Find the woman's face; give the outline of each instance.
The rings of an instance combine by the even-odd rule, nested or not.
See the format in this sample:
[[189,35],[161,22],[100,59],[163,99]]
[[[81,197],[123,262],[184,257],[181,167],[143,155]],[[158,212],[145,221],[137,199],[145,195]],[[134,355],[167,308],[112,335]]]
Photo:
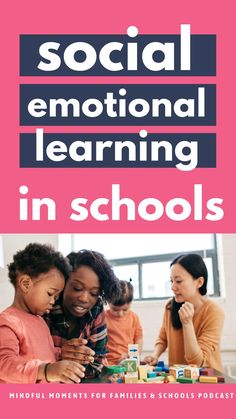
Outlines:
[[175,300],[178,304],[187,301],[192,302],[196,297],[200,295],[199,289],[202,285],[204,281],[203,277],[199,277],[198,279],[194,279],[192,275],[179,264],[177,263],[171,266],[171,288],[174,294]]
[[101,292],[99,279],[96,273],[89,267],[85,266],[81,266],[74,272],[72,272],[66,284],[63,296],[63,305],[64,309],[72,315],[76,317],[82,317],[90,310],[91,310],[96,303]]

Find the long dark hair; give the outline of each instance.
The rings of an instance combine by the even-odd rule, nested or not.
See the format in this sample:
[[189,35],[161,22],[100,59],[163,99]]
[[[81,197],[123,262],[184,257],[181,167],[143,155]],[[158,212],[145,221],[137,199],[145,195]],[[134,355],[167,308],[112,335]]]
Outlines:
[[[200,277],[204,277],[204,282],[199,289],[200,295],[206,295],[207,291],[207,287],[208,273],[205,263],[203,259],[200,255],[191,253],[192,254],[182,254],[178,256],[171,262],[170,267],[178,263],[180,265],[194,278],[192,279],[197,279]],[[171,312],[171,320],[172,324],[175,329],[182,329],[182,324],[180,320],[178,312],[183,303],[177,303],[173,297],[170,308]]]

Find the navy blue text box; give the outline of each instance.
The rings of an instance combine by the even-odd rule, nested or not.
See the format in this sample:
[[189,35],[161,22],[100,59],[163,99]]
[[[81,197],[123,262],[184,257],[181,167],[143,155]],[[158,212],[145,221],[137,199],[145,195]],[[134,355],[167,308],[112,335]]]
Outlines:
[[[216,167],[216,134],[199,133],[191,134],[149,134],[145,139],[141,139],[138,134],[107,134],[55,133],[44,133],[43,146],[43,161],[36,161],[36,134],[30,133],[20,134],[20,168],[27,168],[33,167],[42,168],[50,167],[55,168],[68,168],[72,167],[81,168],[95,167],[99,168],[126,167],[147,167],[168,168],[175,167],[180,161],[175,154],[175,147],[182,141],[197,142],[198,152],[198,162],[197,167],[202,168],[212,168]],[[56,155],[63,154],[66,156],[64,160],[56,162],[51,160],[47,155],[46,150],[49,144],[54,141],[61,141],[66,145],[67,151],[74,141],[90,142],[92,151],[92,160],[78,162],[71,158],[68,151],[65,153],[57,152]],[[115,161],[114,155],[115,141],[129,141],[135,144],[137,148],[136,161],[130,161],[127,151],[123,153],[122,161]],[[157,141],[168,141],[172,147],[173,159],[166,162],[164,148],[160,153],[159,161],[151,161],[151,143]],[[96,161],[96,143],[99,141],[112,141],[113,143],[111,147],[104,150],[104,161]],[[140,151],[139,142],[147,142],[147,159],[144,161],[140,161]],[[78,154],[83,154],[85,150],[79,149]],[[190,154],[188,149],[186,154]]]
[[[31,126],[119,126],[129,125],[131,126],[142,125],[171,126],[216,125],[216,86],[213,84],[202,85],[184,84],[140,84],[125,85],[109,84],[96,85],[92,84],[73,84],[54,85],[44,84],[40,85],[28,84],[24,84],[20,86],[20,124]],[[194,109],[195,111],[193,116],[181,117],[175,114],[174,109],[175,102],[182,98],[189,100],[194,100]],[[129,104],[137,99],[141,99],[150,107],[150,111],[142,117],[132,116],[129,111]],[[170,100],[171,116],[166,116],[164,104],[160,106],[160,116],[152,116],[152,99],[164,99]],[[28,106],[31,101],[36,98],[44,101],[43,103],[45,115],[39,117],[33,116],[29,113]],[[61,106],[57,106],[56,116],[50,116],[50,100],[64,99],[64,105],[68,110],[68,115],[61,117]],[[87,116],[83,110],[83,103],[92,98],[95,99],[94,103],[89,108],[94,116],[94,110],[99,109],[96,101],[101,102],[102,106],[100,113],[95,117]],[[107,108],[104,102],[109,92],[117,102],[114,106],[117,116],[108,116]],[[204,89],[205,101],[204,99],[205,116],[198,116],[198,96],[200,87]],[[74,116],[74,107],[66,102],[71,99],[75,99],[79,105],[79,116]],[[120,102],[125,99],[126,100],[127,116],[120,116]],[[137,104],[136,110],[140,116],[143,105]],[[124,88],[126,92],[125,96],[120,94]],[[181,110],[186,111],[186,105],[182,105]]]
[[[20,75],[23,76],[164,76],[216,76],[216,35],[191,35],[191,69],[186,71],[181,71],[180,66],[180,35],[139,35],[133,39],[125,35],[20,35]],[[174,70],[168,70],[152,71],[145,66],[142,61],[142,52],[145,46],[153,42],[168,43],[173,42],[175,46],[174,57]],[[85,42],[91,45],[97,53],[97,60],[93,66],[88,71],[75,71],[67,67],[63,59],[65,49],[71,44],[76,42]],[[40,46],[47,42],[55,42],[60,44],[58,50],[52,51],[57,54],[61,61],[60,67],[53,71],[44,71],[39,69],[38,66],[42,58],[39,52]],[[119,71],[110,71],[103,67],[98,59],[99,53],[103,45],[111,42],[118,42],[124,44],[122,51],[115,51],[111,53],[111,59],[116,63],[121,62],[123,68]],[[127,43],[138,43],[138,59],[137,70],[127,70]],[[158,62],[162,62],[165,54],[158,52],[153,54],[153,59]],[[81,52],[74,55],[77,62],[82,62],[85,58],[85,54]],[[44,58],[43,62],[48,63],[49,61]]]

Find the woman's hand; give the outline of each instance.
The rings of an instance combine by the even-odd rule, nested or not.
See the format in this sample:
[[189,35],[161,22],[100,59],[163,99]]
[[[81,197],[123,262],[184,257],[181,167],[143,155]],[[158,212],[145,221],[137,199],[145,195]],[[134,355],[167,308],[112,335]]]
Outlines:
[[185,302],[181,307],[178,312],[179,313],[179,317],[182,324],[182,325],[186,325],[192,323],[192,321],[194,313],[194,308],[193,304],[189,302]]
[[86,346],[87,342],[87,340],[79,338],[74,338],[63,343],[62,347],[61,352],[62,359],[71,360],[79,362],[83,364],[87,364],[95,362],[94,361],[94,357],[95,353],[93,350]]
[[144,362],[152,366],[156,365],[158,362],[158,357],[156,356],[147,356],[144,358]]
[[85,374],[84,375],[85,368],[77,362],[73,361],[66,360],[62,360],[54,363],[49,364],[46,366],[45,379],[49,382],[73,383],[79,383],[84,376]]

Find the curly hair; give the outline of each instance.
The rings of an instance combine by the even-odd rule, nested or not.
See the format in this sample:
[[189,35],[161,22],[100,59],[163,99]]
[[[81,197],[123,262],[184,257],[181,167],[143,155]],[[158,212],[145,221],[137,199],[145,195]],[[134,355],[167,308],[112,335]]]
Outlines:
[[97,275],[99,279],[101,287],[102,295],[103,300],[109,302],[115,297],[120,297],[121,291],[120,286],[120,282],[115,275],[112,267],[102,254],[96,251],[83,249],[77,252],[71,252],[67,257],[71,265],[73,273],[77,269],[82,266],[86,266],[92,269]]
[[71,267],[67,260],[60,252],[55,251],[53,247],[49,245],[36,243],[31,243],[26,246],[24,250],[18,251],[13,257],[13,262],[8,265],[8,275],[12,284],[16,287],[16,279],[19,274],[27,274],[33,278],[38,276],[43,273],[46,273],[50,270],[54,268],[58,269],[62,274],[66,280],[67,280],[71,271]]

